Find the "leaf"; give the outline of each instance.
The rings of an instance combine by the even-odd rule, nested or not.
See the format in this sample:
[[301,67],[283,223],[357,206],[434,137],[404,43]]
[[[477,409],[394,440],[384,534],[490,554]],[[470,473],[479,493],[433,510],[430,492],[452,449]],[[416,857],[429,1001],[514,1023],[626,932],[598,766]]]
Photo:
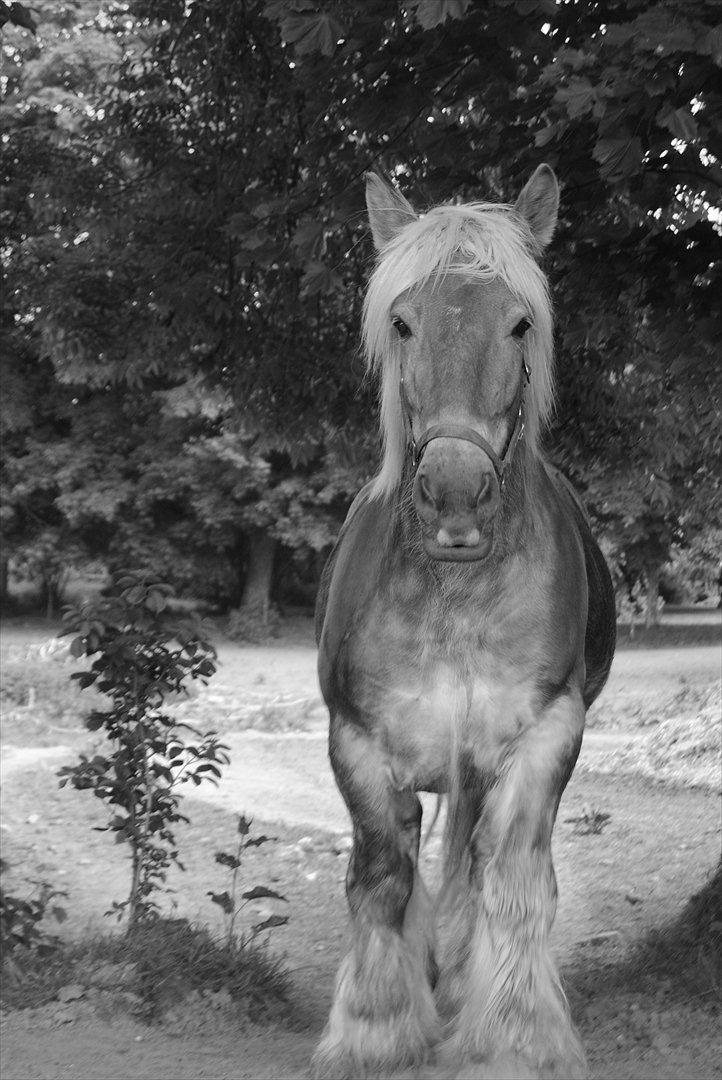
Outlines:
[[306,220],[299,224],[294,233],[292,241],[293,246],[301,253],[310,253],[316,243],[322,236],[324,227],[322,222],[315,220]]
[[594,147],[593,156],[600,164],[600,173],[604,179],[615,181],[636,174],[642,161],[642,150],[640,138],[636,137],[608,138],[598,139]]
[[233,869],[237,869],[241,864],[241,860],[232,854],[224,852],[217,852],[215,855],[215,862]]
[[257,886],[252,889],[242,894],[244,899],[248,900],[252,900],[264,898],[275,899],[281,900],[287,902],[286,898],[274,891],[262,886]]
[[678,108],[658,115],[659,124],[669,130],[674,137],[685,142],[691,142],[697,137],[698,131],[697,124],[689,110],[685,108]]
[[152,611],[157,614],[164,610],[167,606],[167,599],[159,590],[153,589],[149,591],[146,602],[146,606]]
[[257,221],[251,214],[246,211],[242,211],[234,214],[229,218],[225,226],[225,231],[228,235],[241,238],[248,232],[256,228]]
[[537,132],[535,136],[535,145],[540,148],[545,146],[554,139],[556,138],[561,125],[558,123],[554,123]]
[[235,906],[233,899],[228,892],[216,893],[209,891],[206,894],[211,897],[212,902],[221,907],[226,914],[232,914]]
[[711,27],[698,43],[697,50],[701,55],[709,55],[716,66],[722,67],[722,26]]
[[311,11],[307,13],[292,11],[284,17],[281,23],[281,35],[286,42],[295,46],[296,52],[300,55],[319,51],[326,56],[331,56],[335,50],[339,39],[346,38],[346,29],[329,11],[315,12]]
[[247,835],[250,829],[252,823],[252,819],[248,819],[243,815],[239,815],[238,824],[238,833],[242,836]]
[[243,846],[244,848],[253,847],[258,847],[267,842],[277,839],[276,837],[271,837],[264,834],[255,838],[251,838],[246,841]]
[[592,109],[596,96],[595,89],[587,78],[574,76],[569,79],[568,85],[557,90],[554,99],[563,103],[570,119],[577,119]]
[[86,643],[84,638],[80,636],[74,638],[70,645],[69,651],[71,656],[75,658],[80,658],[86,654]]
[[30,11],[24,4],[15,1],[9,5],[3,2],[0,6],[0,27],[4,25],[8,20],[15,25],[29,30],[35,35],[37,24]]
[[410,9],[415,11],[416,17],[422,28],[426,30],[434,28],[449,19],[463,19],[471,0],[414,0],[409,5]]
[[311,261],[307,265],[301,284],[302,295],[311,296],[329,293],[344,286],[342,280],[338,274],[319,261]]
[[215,765],[207,762],[197,766],[195,769],[195,773],[211,773],[216,777],[220,778],[222,774],[220,769]]
[[76,672],[71,674],[71,679],[76,680],[82,690],[95,683],[98,674],[90,672]]
[[257,251],[270,241],[269,233],[265,230],[259,227],[245,232],[239,237],[241,248],[246,251],[253,252]]
[[257,924],[253,925],[252,929],[254,933],[259,933],[265,929],[285,925],[289,922],[289,916],[272,915],[262,922]]
[[612,24],[607,26],[603,39],[605,44],[617,46],[622,46],[635,36],[635,27],[633,22],[621,24]]

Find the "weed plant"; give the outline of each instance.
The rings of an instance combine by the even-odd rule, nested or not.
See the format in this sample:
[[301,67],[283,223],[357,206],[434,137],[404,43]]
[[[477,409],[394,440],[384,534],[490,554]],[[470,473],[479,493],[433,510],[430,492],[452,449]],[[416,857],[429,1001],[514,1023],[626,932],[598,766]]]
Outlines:
[[158,918],[137,923],[125,934],[106,934],[75,943],[57,942],[52,950],[41,955],[36,949],[25,947],[3,956],[0,1004],[9,1009],[39,1007],[55,1000],[63,987],[77,984],[79,997],[100,986],[115,1006],[131,1011],[135,1017],[149,1023],[161,1020],[165,1012],[193,993],[210,994],[226,993],[239,1012],[255,1023],[278,1019],[287,1009],[288,976],[281,962],[270,954],[267,943],[236,938],[230,942],[213,936],[207,928],[196,926],[184,919]]

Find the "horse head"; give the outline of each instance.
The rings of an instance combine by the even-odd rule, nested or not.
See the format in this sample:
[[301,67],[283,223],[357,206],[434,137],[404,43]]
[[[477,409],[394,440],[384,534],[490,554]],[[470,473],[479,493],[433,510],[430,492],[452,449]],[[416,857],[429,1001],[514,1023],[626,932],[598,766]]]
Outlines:
[[369,286],[365,316],[365,336],[370,359],[382,369],[382,419],[387,453],[375,494],[385,494],[402,470],[401,457],[411,456],[413,502],[426,554],[443,561],[482,560],[492,551],[505,482],[520,441],[530,428],[533,442],[551,397],[551,316],[545,279],[538,266],[538,257],[551,238],[558,210],[558,185],[552,169],[543,165],[537,169],[512,207],[480,203],[440,206],[419,218],[404,197],[373,174],[367,178],[367,206],[379,263]]

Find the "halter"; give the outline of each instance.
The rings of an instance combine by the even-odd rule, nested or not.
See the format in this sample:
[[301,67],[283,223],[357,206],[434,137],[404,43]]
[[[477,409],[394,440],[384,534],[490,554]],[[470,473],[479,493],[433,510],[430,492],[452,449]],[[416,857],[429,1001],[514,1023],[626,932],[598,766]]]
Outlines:
[[516,449],[524,434],[523,408],[524,404],[524,386],[530,384],[530,372],[526,360],[522,360],[523,378],[520,382],[517,394],[518,404],[516,419],[511,435],[501,456],[497,454],[489,442],[472,428],[462,425],[449,424],[435,425],[427,429],[417,442],[413,436],[410,413],[402,374],[400,385],[400,395],[406,423],[410,437],[409,446],[414,473],[418,470],[424,451],[430,442],[439,438],[450,438],[473,443],[483,450],[491,460],[500,488],[504,488],[506,473],[512,461]]

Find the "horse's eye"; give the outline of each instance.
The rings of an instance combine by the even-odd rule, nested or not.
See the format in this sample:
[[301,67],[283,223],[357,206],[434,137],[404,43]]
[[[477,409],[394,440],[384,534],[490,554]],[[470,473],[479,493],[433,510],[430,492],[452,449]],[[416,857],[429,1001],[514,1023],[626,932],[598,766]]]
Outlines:
[[511,332],[511,336],[518,340],[522,340],[531,326],[531,321],[525,317],[519,321]]
[[411,336],[411,331],[407,324],[399,317],[395,316],[392,320],[392,324],[396,330],[400,338],[404,340]]

